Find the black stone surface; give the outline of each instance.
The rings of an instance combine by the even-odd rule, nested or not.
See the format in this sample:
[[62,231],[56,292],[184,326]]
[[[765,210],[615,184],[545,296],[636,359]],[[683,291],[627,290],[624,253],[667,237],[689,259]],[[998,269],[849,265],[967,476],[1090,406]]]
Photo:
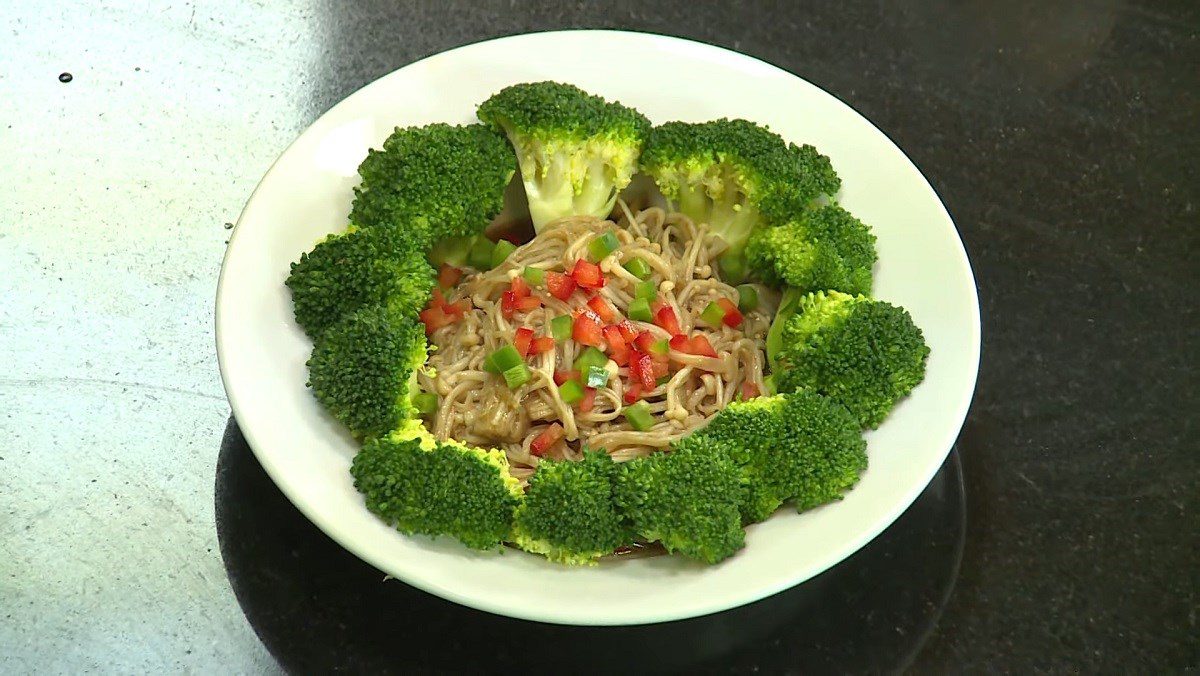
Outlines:
[[917,672],[1054,671],[1161,673],[1199,667],[1200,455],[1197,440],[1197,253],[1200,198],[1200,4],[1193,0],[1041,2],[1035,0],[823,3],[547,2],[399,3],[381,0],[331,3],[318,22],[327,39],[327,52],[312,65],[312,118],[356,88],[421,56],[488,37],[553,28],[610,27],[674,34],[737,49],[795,72],[854,106],[893,138],[927,175],[954,216],[976,271],[983,314],[983,361],[975,402],[960,443],[970,518],[961,576],[938,629],[912,665]]
[[221,551],[233,589],[252,626],[276,659],[292,673],[647,673],[872,673],[897,671],[910,664],[932,630],[950,592],[959,568],[965,529],[961,466],[954,452],[920,497],[889,529],[849,559],[807,583],[745,607],[695,619],[638,627],[569,627],[516,620],[462,607],[394,580],[348,553],[307,520],[270,481],[231,419],[223,442],[216,479],[216,516]]

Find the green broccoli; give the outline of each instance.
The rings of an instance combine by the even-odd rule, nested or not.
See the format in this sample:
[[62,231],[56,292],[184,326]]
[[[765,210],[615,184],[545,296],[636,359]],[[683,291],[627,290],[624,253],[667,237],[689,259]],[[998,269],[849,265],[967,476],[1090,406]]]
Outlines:
[[761,226],[781,225],[822,195],[833,195],[841,186],[828,158],[811,146],[791,144],[766,128],[742,119],[721,119],[703,123],[670,122],[652,129],[641,158],[641,168],[654,179],[663,195],[693,220],[706,224],[730,246],[723,256],[722,264],[731,278],[740,277],[745,266],[740,255],[750,235]]
[[354,459],[351,469],[356,489],[363,494],[367,507],[385,521],[405,534],[450,535],[472,548],[487,549],[499,546],[509,535],[514,511],[524,496],[519,481],[510,474],[504,452],[467,446],[458,442],[436,440],[418,421],[412,420],[393,434],[368,441]]
[[729,451],[733,461],[741,467],[746,493],[742,508],[742,518],[751,523],[764,520],[786,501],[792,500],[800,511],[837,499],[858,480],[867,463],[866,444],[858,424],[845,408],[822,396],[805,389],[792,394],[758,398],[731,404],[716,415],[707,426],[694,434],[723,444]]
[[614,503],[613,485],[616,466],[608,455],[601,451],[586,451],[582,461],[546,460],[539,463],[537,471],[530,479],[528,493],[516,513],[513,527],[514,543],[528,551],[542,554],[553,561],[570,564],[589,564],[632,540],[632,535]]
[[364,308],[343,318],[318,337],[308,363],[309,384],[318,400],[358,438],[379,437],[397,429],[416,413],[409,396],[415,389],[416,374],[427,358],[427,346],[423,325],[413,317],[385,305]]
[[381,228],[359,229],[352,225],[345,233],[330,236],[293,264],[285,285],[291,290],[296,321],[310,337],[316,337],[342,317],[368,305],[389,304],[405,315],[415,316],[428,301],[434,282],[434,271],[426,261],[419,244],[419,233],[407,228]]
[[417,128],[399,128],[384,142],[382,150],[371,150],[358,169],[363,181],[356,189],[350,220],[361,227],[404,227],[421,231],[423,250],[442,238],[478,234],[502,210],[504,190],[517,168],[505,138],[484,124],[454,126],[439,123]]
[[659,540],[665,548],[711,564],[729,557],[745,545],[740,508],[744,498],[741,472],[731,456],[731,448],[709,437],[693,434],[675,443],[670,451],[626,462],[619,466],[616,495],[618,504],[631,521],[637,535],[650,541]]
[[609,216],[619,191],[628,185],[637,169],[638,157],[651,123],[635,110],[590,94],[572,85],[553,82],[516,84],[501,90],[479,106],[478,117],[506,133],[516,153],[535,229],[539,231],[550,221],[569,215]]
[[769,333],[767,342],[768,356],[774,368],[773,379],[777,391],[788,393],[807,387],[845,406],[864,428],[876,428],[896,403],[923,380],[929,350],[922,333],[906,310],[882,301],[833,291],[810,293],[801,297],[787,293]]
[[875,238],[868,227],[840,206],[830,205],[818,209],[801,212],[797,217],[780,227],[760,229],[751,236],[746,248],[746,256],[750,270],[755,270],[765,282],[774,286],[786,285],[802,291],[835,290],[853,294],[871,292],[872,269],[876,261]]

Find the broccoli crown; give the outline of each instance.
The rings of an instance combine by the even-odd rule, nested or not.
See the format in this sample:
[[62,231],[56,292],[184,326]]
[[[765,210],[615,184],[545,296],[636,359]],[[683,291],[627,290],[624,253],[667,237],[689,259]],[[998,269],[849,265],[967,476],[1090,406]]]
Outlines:
[[531,478],[525,499],[517,509],[513,527],[514,543],[528,551],[542,554],[554,561],[570,564],[589,564],[599,557],[611,553],[618,547],[631,541],[632,534],[614,502],[613,485],[617,466],[605,452],[587,450],[582,461],[548,460],[539,463],[537,471]]
[[426,261],[419,244],[419,234],[406,228],[381,228],[359,229],[352,225],[345,233],[327,238],[293,264],[286,285],[291,290],[296,320],[309,336],[315,337],[345,315],[369,305],[390,304],[400,312],[415,316],[428,300],[434,283],[434,270]]
[[330,327],[316,340],[312,354],[307,363],[309,370],[309,384],[318,400],[356,436],[367,438],[383,436],[399,427],[415,413],[409,397],[416,372],[426,361],[427,345],[422,325],[413,317],[388,306],[371,306],[351,314]]
[[831,398],[847,408],[863,427],[876,428],[895,404],[923,380],[929,350],[922,333],[906,310],[883,301],[836,292],[818,292],[805,295],[790,305],[796,313],[788,315],[784,305],[774,321],[782,323],[774,361],[776,368],[774,379],[778,391],[786,393],[808,388]]
[[857,422],[845,408],[827,398],[807,390],[801,390],[789,395],[778,395],[733,403],[712,419],[709,425],[696,433],[725,445],[742,469],[746,493],[741,515],[748,522],[763,521],[785,501],[792,500],[800,511],[837,499],[857,481],[867,462],[866,445]]
[[619,191],[628,185],[637,168],[637,160],[651,124],[645,117],[633,109],[588,93],[572,85],[553,82],[539,82],[513,85],[498,92],[479,106],[478,117],[506,133],[516,153],[534,225],[538,230],[555,219],[572,215],[609,216]]
[[502,209],[504,189],[517,168],[504,137],[487,126],[479,124],[456,126],[439,123],[417,128],[399,128],[384,142],[382,150],[370,150],[358,169],[363,182],[355,189],[350,221],[362,227],[407,227],[421,230],[423,248],[444,237],[468,235],[481,232]]
[[521,485],[510,473],[504,452],[467,446],[453,441],[438,441],[414,419],[396,433],[368,441],[355,457],[351,469],[356,489],[364,496],[367,507],[386,522],[406,534],[451,535],[472,548],[485,549],[499,546],[509,534],[514,512],[522,497]]
[[828,158],[809,145],[795,146],[764,127],[742,119],[720,119],[703,123],[670,122],[654,128],[649,135],[641,160],[641,168],[654,178],[661,192],[693,220],[707,223],[726,240],[735,255],[740,252],[750,234],[761,225],[779,226],[822,194],[833,195],[841,186]]
[[669,552],[677,552],[708,563],[715,563],[732,555],[745,544],[740,509],[743,499],[742,474],[730,454],[731,449],[711,438],[699,435],[690,435],[674,444],[671,452],[661,453],[623,463],[619,468],[616,494],[618,504],[630,519],[637,534],[648,540],[659,540]]
[[803,291],[836,290],[851,294],[870,293],[873,267],[876,260],[875,237],[866,225],[837,204],[817,209],[804,211],[796,218],[777,228],[764,228],[753,233],[747,245],[746,254],[750,268],[756,271],[765,282],[774,286],[786,285]]

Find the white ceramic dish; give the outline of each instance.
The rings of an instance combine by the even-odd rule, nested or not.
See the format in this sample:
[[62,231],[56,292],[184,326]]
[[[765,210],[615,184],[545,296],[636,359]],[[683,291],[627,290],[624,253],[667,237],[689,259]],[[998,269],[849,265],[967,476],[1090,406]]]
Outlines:
[[[237,420],[262,465],[290,500],[326,533],[367,562],[408,583],[458,603],[501,614],[548,622],[590,625],[649,623],[702,615],[754,601],[804,581],[851,555],[895,520],[925,487],[955,441],[971,400],[978,367],[980,336],[977,294],[967,258],[949,214],[917,168],[880,130],[839,100],[794,75],[751,57],[695,42],[652,35],[604,31],[573,31],[515,36],[462,47],[421,60],[364,87],[322,116],[283,153],[255,190],[232,234],[220,279],[216,313],[217,346],[223,380]],[[845,500],[799,515],[784,508],[766,522],[748,528],[746,549],[719,565],[706,567],[675,556],[637,559],[580,568],[564,567],[521,552],[477,553],[452,540],[402,536],[367,512],[348,472],[356,447],[348,435],[322,410],[305,386],[309,342],[293,321],[290,297],[284,286],[290,263],[326,234],[344,227],[361,159],[397,126],[473,122],[475,105],[508,84],[549,79],[564,81],[637,108],[655,122],[742,117],[766,124],[789,140],[811,143],[830,156],[844,183],[840,202],[875,228],[879,251],[875,295],[908,308],[932,348],[926,381],[869,438],[870,468]]]

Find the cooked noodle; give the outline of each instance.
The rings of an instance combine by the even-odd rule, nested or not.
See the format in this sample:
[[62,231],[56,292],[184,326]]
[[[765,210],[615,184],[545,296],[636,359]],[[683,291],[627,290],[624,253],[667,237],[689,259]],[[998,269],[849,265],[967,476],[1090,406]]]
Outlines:
[[[583,447],[604,449],[618,462],[663,450],[732,402],[745,381],[763,392],[764,344],[773,310],[770,295],[759,287],[761,302],[739,328],[694,326],[706,304],[722,297],[738,302],[738,290],[719,279],[715,260],[725,246],[723,241],[683,215],[652,207],[634,214],[621,202],[623,216],[618,224],[589,217],[570,217],[556,222],[489,272],[465,275],[454,297],[470,297],[473,307],[462,320],[439,329],[430,338],[435,348],[428,362],[431,371],[419,374],[421,387],[440,396],[440,408],[429,424],[436,436],[505,450],[515,476],[525,481],[535,470],[539,460],[530,450],[532,441],[548,426],[556,422],[565,429],[565,440],[551,447],[546,457],[580,459]],[[558,271],[569,270],[577,259],[587,258],[589,241],[612,228],[621,246],[600,264],[609,281],[597,292],[625,316],[639,279],[622,266],[634,257],[643,259],[653,271],[659,298],[674,308],[683,332],[690,335],[694,328],[703,330],[719,357],[715,358],[671,352],[671,358],[677,369],[664,384],[641,394],[656,422],[646,431],[635,430],[622,415],[624,389],[630,370],[609,361],[609,384],[597,389],[594,407],[585,414],[564,403],[552,378],[556,370],[568,370],[582,347],[573,340],[563,341],[552,350],[529,358],[531,380],[512,391],[502,379],[484,370],[485,357],[511,341],[518,327],[530,327],[538,335],[549,335],[551,318],[576,312],[587,295],[576,293],[567,303],[535,288],[544,306],[506,320],[499,307],[502,294],[526,266]],[[635,322],[639,329],[651,331],[657,339],[671,336],[654,324]]]

